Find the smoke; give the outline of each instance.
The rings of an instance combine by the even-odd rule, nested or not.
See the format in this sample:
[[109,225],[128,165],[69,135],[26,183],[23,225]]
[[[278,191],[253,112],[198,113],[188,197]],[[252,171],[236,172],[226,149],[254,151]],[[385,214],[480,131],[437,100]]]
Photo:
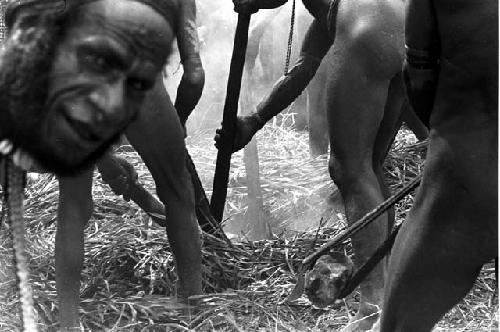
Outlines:
[[[232,1],[197,0],[197,21],[200,44],[201,57],[205,72],[205,85],[201,99],[187,122],[187,129],[190,134],[202,129],[214,129],[220,126],[230,62],[235,29],[238,15],[233,11]],[[183,73],[178,52],[174,52],[170,59],[167,68],[166,86],[171,98],[175,100],[176,90]]]
[[[237,15],[234,11],[232,1],[197,0],[197,20],[202,62],[206,73],[206,81],[202,96],[196,108],[191,115],[187,123],[188,134],[191,134],[199,130],[212,129],[219,127],[222,120],[222,111],[224,104],[235,30],[237,21]],[[275,81],[283,74],[290,24],[291,2],[279,9],[271,10],[262,10],[252,16],[250,31],[263,21],[267,26],[261,42],[258,60],[252,74],[252,82],[248,84],[249,78],[244,75],[242,89],[252,89],[252,109],[244,111],[253,111],[256,105],[270,90]],[[291,64],[296,59],[304,33],[311,20],[309,13],[304,9],[301,1],[297,1],[297,6],[292,57]],[[175,50],[167,65],[165,83],[171,97],[175,100],[176,90],[183,73],[178,54]],[[268,20],[269,15],[273,18]]]
[[[191,115],[187,123],[188,134],[195,136],[197,131],[211,131],[220,126],[225,97],[234,37],[238,15],[233,10],[232,0],[197,0],[198,33],[200,41],[201,56],[206,76],[205,87],[201,98],[196,108]],[[258,103],[270,92],[273,85],[284,73],[292,8],[292,0],[280,9],[269,10],[262,10],[252,16],[249,33],[249,44],[246,67],[243,77],[239,113],[243,114],[253,112]],[[301,1],[297,1],[296,13],[290,66],[292,66],[299,54],[303,38],[312,20],[311,16],[303,6]],[[167,70],[166,86],[171,96],[175,98],[177,86],[182,76],[182,68],[178,53],[171,57]],[[289,226],[283,226],[271,223],[274,228],[307,228],[313,215],[316,211],[306,209],[294,217],[289,216]],[[238,234],[250,226],[245,213],[232,215],[226,224],[227,229]],[[307,124],[306,115],[307,98],[302,98],[292,107],[291,112],[302,114],[302,121]],[[258,33],[261,27],[263,32],[258,48],[252,48],[252,36]],[[257,55],[254,63],[251,57],[252,51]],[[246,70],[253,64],[252,71]],[[285,119],[292,119],[289,114]],[[299,117],[295,116],[296,124]],[[314,204],[315,208],[320,205]]]

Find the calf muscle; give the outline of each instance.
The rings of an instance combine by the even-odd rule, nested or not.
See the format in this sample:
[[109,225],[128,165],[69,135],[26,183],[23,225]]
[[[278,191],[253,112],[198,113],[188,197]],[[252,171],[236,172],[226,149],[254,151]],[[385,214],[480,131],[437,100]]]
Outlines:
[[[126,133],[128,139],[144,160],[155,181],[158,196],[165,206],[165,212],[167,223],[167,234],[172,247],[178,269],[180,286],[179,292],[182,297],[201,293],[201,245],[200,234],[194,211],[194,191],[189,173],[186,168],[186,150],[183,139],[184,135],[182,127],[162,82],[160,77],[155,88],[149,97],[143,110],[137,119],[128,129]],[[146,132],[142,128],[149,128]],[[152,140],[156,144],[151,144]]]

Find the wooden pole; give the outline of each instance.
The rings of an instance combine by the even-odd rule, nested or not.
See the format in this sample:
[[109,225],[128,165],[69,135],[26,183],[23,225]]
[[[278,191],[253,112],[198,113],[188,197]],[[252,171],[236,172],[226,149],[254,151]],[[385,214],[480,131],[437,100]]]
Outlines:
[[222,221],[226,197],[227,197],[227,185],[229,176],[230,164],[235,133],[235,125],[238,108],[238,103],[241,86],[241,80],[245,61],[246,49],[248,41],[248,31],[251,15],[247,14],[239,14],[237,26],[236,30],[228,80],[226,97],[224,106],[222,127],[224,131],[224,139],[221,141],[217,157],[215,173],[213,184],[213,192],[210,204],[210,207],[213,215],[218,222]]

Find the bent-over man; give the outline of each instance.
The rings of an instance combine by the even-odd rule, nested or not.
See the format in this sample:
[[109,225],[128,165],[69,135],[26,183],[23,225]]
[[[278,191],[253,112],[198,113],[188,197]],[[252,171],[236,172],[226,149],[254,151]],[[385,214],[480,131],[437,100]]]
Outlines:
[[[312,79],[321,63],[326,76],[323,97],[318,103],[326,106],[330,144],[329,173],[341,193],[348,224],[352,224],[385,200],[390,194],[383,172],[383,162],[399,126],[399,122],[406,100],[401,72],[404,50],[404,3],[400,0],[303,0],[305,7],[315,18],[306,33],[298,59],[290,71],[277,81],[268,96],[257,105],[255,113],[245,117],[239,117],[236,125],[235,150],[242,148],[265,123],[284,109],[297,98]],[[345,332],[366,331],[377,321],[383,296],[384,278],[384,264],[379,264],[360,286],[360,300],[358,312],[344,329]],[[394,221],[394,209],[381,216],[367,228],[356,234],[351,240],[354,252],[354,264],[359,268],[372,254],[386,236]],[[250,13],[260,8],[272,8],[287,2],[284,0],[233,0],[237,12]],[[215,141],[221,138],[220,131]]]
[[172,41],[178,33],[185,2],[176,0],[155,1],[151,0],[26,0],[11,2],[8,7],[6,21],[10,31],[1,60],[0,83],[2,87],[0,94],[3,108],[0,112],[0,139],[10,139],[16,148],[20,148],[30,155],[44,168],[59,174],[60,196],[56,242],[56,279],[59,301],[61,330],[78,328],[78,313],[80,274],[83,263],[83,229],[92,212],[92,165],[124,129],[129,140],[141,155],[156,181],[158,196],[166,206],[167,234],[176,260],[178,276],[178,295],[184,297],[201,293],[201,255],[199,231],[194,212],[193,191],[189,174],[185,166],[186,155],[183,128],[175,110],[162,84],[161,71],[171,50]]
[[[183,68],[183,74],[177,90],[176,99],[174,105],[184,130],[187,119],[199,101],[203,90],[205,79],[205,73],[201,61],[196,22],[196,5],[194,0],[179,1],[178,18],[176,32],[177,43]],[[97,167],[102,176],[103,181],[111,187],[115,194],[123,196],[125,200],[132,200],[150,215],[154,221],[161,225],[165,225],[165,220],[159,216],[164,214],[164,206],[139,183],[138,176],[133,167],[127,160],[108,152],[97,163]],[[166,105],[154,105],[160,109]],[[143,130],[150,130],[148,127]]]
[[391,256],[380,330],[386,332],[411,331],[430,331],[443,315],[462,299],[471,288],[483,265],[498,255],[498,41],[498,0],[471,1],[467,0],[407,0],[406,5],[406,57],[404,72],[409,99],[419,115],[430,121],[430,138],[423,180],[408,218],[397,237]]

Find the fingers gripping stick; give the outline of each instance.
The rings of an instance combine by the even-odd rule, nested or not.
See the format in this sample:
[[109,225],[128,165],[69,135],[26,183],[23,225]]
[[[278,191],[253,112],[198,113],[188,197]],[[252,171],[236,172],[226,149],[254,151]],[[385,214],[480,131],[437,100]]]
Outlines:
[[223,119],[222,126],[225,133],[224,139],[220,142],[213,185],[213,194],[211,199],[210,206],[213,215],[218,222],[222,220],[225,202],[227,194],[227,185],[229,176],[230,162],[232,152],[235,133],[235,124],[237,116],[238,103],[241,86],[241,82],[248,40],[248,31],[250,20],[250,14],[239,14],[237,26],[235,35],[233,51],[232,55],[225,102],[223,113]]

